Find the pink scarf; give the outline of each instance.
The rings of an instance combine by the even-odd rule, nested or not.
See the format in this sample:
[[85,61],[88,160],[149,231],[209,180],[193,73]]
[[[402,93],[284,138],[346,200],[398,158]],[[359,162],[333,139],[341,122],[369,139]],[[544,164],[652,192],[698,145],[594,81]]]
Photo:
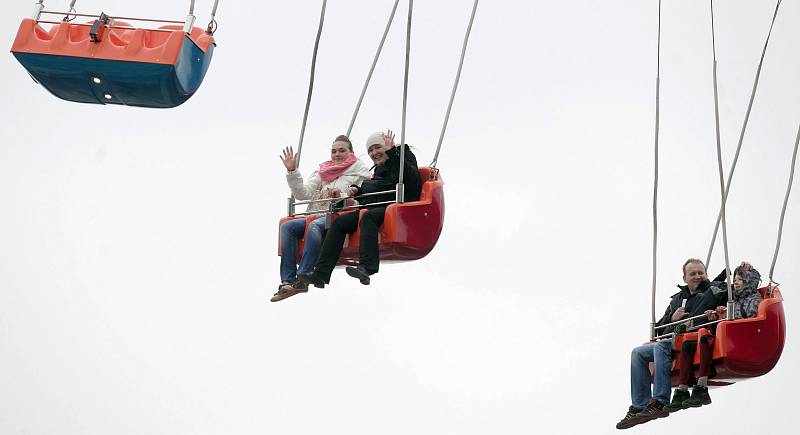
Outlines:
[[352,165],[357,161],[357,157],[351,152],[344,161],[340,163],[336,163],[330,160],[320,164],[319,169],[319,174],[322,181],[328,183],[338,178]]

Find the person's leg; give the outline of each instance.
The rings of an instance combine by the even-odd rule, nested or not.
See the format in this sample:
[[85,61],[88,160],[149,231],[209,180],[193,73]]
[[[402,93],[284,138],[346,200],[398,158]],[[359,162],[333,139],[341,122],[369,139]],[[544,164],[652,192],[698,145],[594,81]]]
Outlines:
[[324,216],[313,220],[309,225],[305,235],[304,248],[303,254],[298,269],[298,273],[307,274],[312,272],[315,264],[319,256],[321,245],[326,231],[325,226],[326,217]]
[[379,268],[379,251],[378,234],[380,227],[383,223],[385,214],[386,207],[377,207],[367,211],[361,219],[359,226],[360,230],[359,261],[359,265],[370,275],[378,272]]
[[688,407],[698,407],[712,403],[707,386],[708,377],[710,373],[712,363],[714,336],[706,335],[701,337],[698,345],[700,354],[700,369],[698,383],[693,389],[691,397],[683,403]]
[[280,269],[280,274],[282,283],[288,283],[295,280],[297,271],[296,264],[297,249],[298,245],[298,240],[303,237],[305,229],[305,218],[301,217],[284,222],[280,227],[281,256]]
[[652,394],[653,398],[662,404],[668,403],[670,399],[671,383],[672,355],[672,350],[673,344],[671,339],[659,341],[655,343],[654,354],[653,393]]
[[709,335],[701,337],[699,346],[700,356],[700,367],[698,385],[707,386],[707,381],[710,374],[712,362],[714,340],[715,338]]
[[650,374],[649,363],[654,362],[657,343],[650,343],[634,348],[631,353],[631,400],[632,404],[629,408],[625,416],[616,425],[616,429],[626,429],[662,416],[668,414],[655,406],[651,397]]
[[649,363],[654,362],[654,352],[655,344],[650,343],[634,348],[631,353],[631,371],[630,375],[631,397],[631,405],[635,408],[641,410],[645,408],[651,399],[651,390],[650,381],[651,377],[649,367]]
[[685,340],[682,345],[680,355],[679,382],[678,388],[674,391],[672,400],[670,404],[663,408],[668,412],[674,412],[686,408],[683,404],[685,400],[689,399],[690,395],[688,389],[693,371],[693,360],[697,342],[693,340]]
[[342,249],[347,234],[352,233],[357,229],[358,221],[358,211],[342,215],[335,218],[323,241],[317,262],[315,266],[314,275],[320,278],[327,283],[330,279],[332,272],[335,267]]
[[681,350],[680,358],[679,381],[680,387],[687,387],[682,389],[688,392],[688,386],[692,384],[691,379],[693,371],[693,363],[697,342],[694,340],[687,340],[683,342]]

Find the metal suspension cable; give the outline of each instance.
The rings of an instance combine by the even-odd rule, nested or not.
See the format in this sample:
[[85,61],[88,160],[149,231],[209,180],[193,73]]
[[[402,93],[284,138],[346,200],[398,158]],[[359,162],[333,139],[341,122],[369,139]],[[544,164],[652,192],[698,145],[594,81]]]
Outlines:
[[777,259],[780,247],[785,214],[792,185],[795,169],[798,150],[798,143],[800,143],[800,127],[799,127],[794,147],[788,183],[784,200],[780,217],[776,245],[769,273],[770,285],[777,284],[773,279],[773,274]]
[[657,67],[655,105],[654,164],[654,178],[653,201],[653,235],[652,258],[652,287],[651,318],[650,333],[651,339],[655,337],[655,301],[656,289],[657,267],[657,210],[658,176],[658,160],[659,154],[658,150],[659,140],[659,129],[660,75],[660,52],[661,30],[661,0],[658,1],[658,26],[657,49]]
[[[718,96],[717,73],[717,62],[715,46],[715,38],[714,15],[713,0],[710,0],[711,31],[712,41],[713,67],[713,84],[715,123],[716,145],[718,169],[721,199],[721,207],[720,211],[721,215],[726,276],[726,280],[728,295],[728,301],[734,301],[730,276],[730,269],[725,208],[725,190],[724,173],[722,161]],[[733,314],[733,309],[728,311]]]
[[405,162],[405,138],[406,122],[408,83],[410,56],[411,30],[413,7],[413,0],[409,0],[407,24],[406,46],[405,55],[405,66],[402,105],[402,115],[400,145],[400,156],[399,173],[397,191],[397,196],[398,202],[404,202],[404,195],[403,186]]
[[395,0],[394,4],[392,9],[383,34],[375,55],[371,66],[364,84],[349,125],[346,134],[349,137],[351,133],[369,84],[386,39],[388,33],[393,22],[399,0]]
[[213,20],[216,14],[218,7],[219,0],[215,0],[214,5],[213,5],[211,14],[212,20]]
[[721,207],[717,217],[710,245],[706,259],[706,268],[710,263],[711,257],[722,217],[723,209],[726,203],[730,189],[732,179],[737,164],[746,130],[759,81],[760,75],[769,41],[779,8],[782,0],[778,0],[775,9],[767,37],[762,52],[755,77],[749,102],[741,130],[733,161],[729,172],[725,188],[723,195]]
[[77,1],[78,0],[71,0],[67,15],[64,16],[62,20],[64,22],[70,22],[76,18],[76,16],[69,14],[76,12],[75,8],[74,8]]
[[216,31],[218,26],[215,17],[217,11],[219,0],[215,0],[214,4],[212,8],[211,17],[209,22],[207,26],[207,33],[212,34]]
[[438,142],[436,151],[432,162],[430,165],[431,168],[436,168],[438,158],[449,119],[456,92],[460,79],[467,46],[478,4],[478,0],[475,0],[473,6],[468,26],[465,35],[458,67],[450,98]]
[[320,39],[323,28],[326,6],[327,0],[323,0],[320,15],[319,24],[314,46],[312,59],[309,84],[305,108],[298,143],[298,149],[296,159],[296,167],[299,168],[302,148],[305,130],[312,96],[317,55]]

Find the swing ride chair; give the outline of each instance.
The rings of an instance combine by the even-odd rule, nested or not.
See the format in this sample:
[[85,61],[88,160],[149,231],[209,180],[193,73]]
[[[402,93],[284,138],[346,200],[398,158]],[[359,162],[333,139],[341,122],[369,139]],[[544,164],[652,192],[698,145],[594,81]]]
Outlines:
[[[685,341],[699,341],[700,337],[713,334],[708,327],[717,324],[712,354],[715,376],[707,382],[712,386],[726,386],[738,381],[767,374],[777,363],[783,350],[785,335],[785,320],[782,295],[778,287],[767,286],[759,289],[762,297],[756,316],[748,318],[733,320],[724,319],[702,324],[685,333],[674,335],[673,348],[676,352],[680,352]],[[676,357],[671,376],[672,386],[678,386],[680,363]],[[696,351],[694,356],[693,367],[698,370],[700,361],[700,352]],[[688,318],[662,326],[673,326],[686,322]],[[705,315],[699,315],[692,319],[701,319],[705,319]],[[673,337],[672,333],[657,338]]]
[[[786,325],[781,290],[772,278],[779,251],[785,214],[792,185],[800,137],[800,127],[795,142],[788,183],[779,220],[776,245],[769,273],[769,285],[759,289],[762,299],[754,317],[734,319],[735,302],[732,290],[726,228],[725,207],[732,179],[742,144],[769,40],[781,0],[778,0],[755,77],[750,100],[743,123],[734,157],[726,181],[723,173],[719,132],[716,54],[714,49],[713,77],[717,140],[717,150],[721,203],[706,260],[706,268],[710,262],[718,230],[721,223],[728,295],[727,318],[711,322],[702,314],[655,327],[655,301],[657,226],[658,142],[659,74],[656,78],[655,169],[655,186],[653,200],[653,269],[651,341],[668,338],[673,339],[673,350],[680,352],[685,341],[700,341],[701,337],[712,334],[711,326],[716,325],[712,353],[713,366],[712,377],[708,382],[709,387],[730,385],[738,381],[767,374],[779,361],[785,343]],[[657,334],[663,328],[684,324],[689,320],[700,324],[683,333]],[[675,357],[671,377],[672,386],[678,385],[680,359]],[[696,369],[700,362],[700,352],[696,350],[692,367]],[[713,44],[713,4],[712,0],[711,16]],[[659,1],[659,52],[660,48],[660,5]]]
[[[377,195],[395,194],[397,199],[370,204],[370,206],[387,204],[384,220],[379,232],[379,249],[381,262],[393,262],[417,260],[426,256],[435,246],[443,228],[444,208],[444,183],[437,170],[420,166],[419,171],[423,184],[419,201],[403,202],[397,193],[400,189],[372,193],[354,197],[356,199]],[[339,258],[338,265],[358,265],[360,228],[345,239],[345,246]],[[306,216],[306,227],[314,220],[319,212],[294,213],[295,206],[330,201],[330,199],[299,201],[289,198],[288,203],[288,216],[280,220],[279,227],[285,222],[301,216]],[[361,218],[366,211],[363,206],[350,206],[341,208],[341,211],[333,211],[341,201],[332,201],[328,219],[334,219],[337,215],[357,211]],[[303,240],[301,240],[298,252],[303,251]]]
[[[191,0],[189,13],[184,21],[110,16],[104,13],[97,15],[75,13],[73,0],[68,12],[47,11],[41,0],[36,3],[32,17],[23,19],[16,35],[11,51],[34,80],[58,98],[73,102],[122,105],[157,108],[173,108],[187,101],[199,88],[209,67],[216,44],[213,35],[217,25],[213,17],[216,11],[216,0],[211,21],[205,30],[194,26],[194,0]],[[144,28],[131,25],[128,21],[155,23],[158,28]],[[73,22],[77,17],[90,19],[84,23]],[[42,24],[51,25],[46,30]],[[62,17],[60,21],[52,16]]]
[[[371,203],[367,206],[386,205],[384,221],[379,230],[379,254],[381,262],[396,262],[417,260],[426,256],[435,246],[443,229],[444,211],[444,183],[437,167],[438,159],[461,72],[469,37],[479,0],[475,0],[463,42],[459,64],[433,160],[429,166],[418,168],[422,182],[420,200],[404,202],[403,163],[399,165],[398,183],[395,189],[365,194],[351,198],[357,200],[371,196],[395,194],[394,200]],[[326,199],[301,201],[289,196],[287,216],[279,220],[278,256],[281,256],[280,227],[283,223],[301,216],[306,216],[306,228],[319,215],[320,211],[297,213],[295,207],[329,201],[326,226],[343,213],[359,213],[359,222],[366,211],[364,206],[358,205],[346,206],[343,199]],[[299,140],[297,164],[298,169],[313,88],[315,64],[319,42],[323,26],[327,0],[323,0],[316,40],[313,52],[309,87]],[[395,0],[380,42],[348,128],[346,135],[350,136],[373,72],[396,12],[399,0]],[[409,0],[406,39],[405,66],[400,144],[405,144],[406,106],[408,86],[409,54],[413,0]],[[336,265],[358,265],[359,256],[360,224],[356,231],[348,236]],[[305,239],[299,240],[298,255],[295,261],[299,262]],[[405,162],[405,146],[401,146],[400,162]]]

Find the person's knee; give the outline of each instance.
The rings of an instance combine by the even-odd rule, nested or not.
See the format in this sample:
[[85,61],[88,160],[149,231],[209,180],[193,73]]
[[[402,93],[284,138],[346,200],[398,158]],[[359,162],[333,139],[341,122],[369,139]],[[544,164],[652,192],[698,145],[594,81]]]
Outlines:
[[288,221],[283,223],[280,227],[280,231],[281,237],[285,239],[293,236],[292,223],[292,221]]
[[321,224],[315,221],[311,225],[310,224],[308,229],[309,233],[313,233],[315,235],[321,236],[324,229],[324,222],[322,223]]
[[631,361],[638,361],[647,360],[646,356],[650,352],[652,352],[652,345],[644,345],[642,346],[638,346],[632,349],[631,354]]

